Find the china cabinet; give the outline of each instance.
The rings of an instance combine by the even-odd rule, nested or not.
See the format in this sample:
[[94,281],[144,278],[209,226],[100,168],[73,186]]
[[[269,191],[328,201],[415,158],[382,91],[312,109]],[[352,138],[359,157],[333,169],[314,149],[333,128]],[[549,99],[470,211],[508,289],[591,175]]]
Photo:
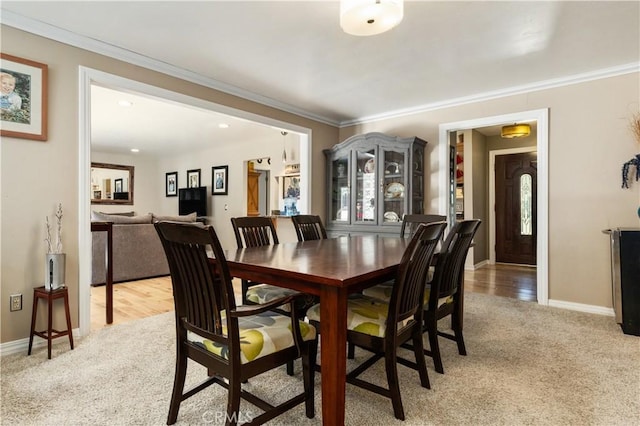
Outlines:
[[404,214],[423,214],[424,196],[424,151],[426,142],[416,137],[400,138],[376,132],[353,136],[329,149],[324,151],[326,157],[328,193],[326,227],[330,236],[364,233],[373,233],[383,235],[399,235],[400,225]]

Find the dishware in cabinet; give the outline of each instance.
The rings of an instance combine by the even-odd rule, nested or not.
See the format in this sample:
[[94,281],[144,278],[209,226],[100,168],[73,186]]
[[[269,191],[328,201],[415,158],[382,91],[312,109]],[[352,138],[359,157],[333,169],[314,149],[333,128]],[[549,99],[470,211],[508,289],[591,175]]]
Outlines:
[[328,233],[335,235],[343,235],[363,233],[373,233],[385,235],[398,235],[403,214],[423,213],[424,195],[424,151],[426,142],[416,137],[400,138],[376,132],[353,136],[329,149],[324,151],[327,163],[327,181],[328,195],[326,224]]

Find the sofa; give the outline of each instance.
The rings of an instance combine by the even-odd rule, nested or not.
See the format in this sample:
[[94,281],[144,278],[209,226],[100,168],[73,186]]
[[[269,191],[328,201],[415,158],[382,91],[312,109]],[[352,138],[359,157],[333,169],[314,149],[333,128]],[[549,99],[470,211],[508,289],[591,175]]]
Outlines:
[[[196,213],[180,216],[161,216],[150,213],[145,215],[136,215],[132,212],[111,214],[92,211],[91,222],[112,222],[113,262],[113,283],[169,275],[169,269],[165,254],[160,240],[153,224],[159,221],[196,222]],[[91,286],[105,284],[106,278],[106,272],[105,261],[107,232],[92,232],[92,273]]]

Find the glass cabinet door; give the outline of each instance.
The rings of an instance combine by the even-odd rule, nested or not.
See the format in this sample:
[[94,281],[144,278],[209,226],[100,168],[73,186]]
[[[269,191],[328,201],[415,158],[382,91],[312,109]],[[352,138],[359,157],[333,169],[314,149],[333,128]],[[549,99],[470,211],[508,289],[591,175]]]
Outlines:
[[408,203],[406,197],[412,194],[406,194],[405,189],[407,186],[408,172],[410,169],[407,164],[408,154],[405,150],[399,151],[386,150],[381,153],[381,158],[384,160],[381,180],[383,205],[381,210],[382,216],[382,223],[394,223],[401,222],[404,215],[408,213],[407,210]]
[[355,222],[375,223],[377,220],[376,210],[377,202],[376,179],[377,166],[376,164],[375,149],[370,149],[365,151],[355,151],[357,170],[355,184]]
[[350,219],[350,190],[349,177],[350,169],[348,152],[344,156],[335,158],[331,163],[331,192],[332,196],[331,205],[331,216],[329,219],[337,222],[348,223]]

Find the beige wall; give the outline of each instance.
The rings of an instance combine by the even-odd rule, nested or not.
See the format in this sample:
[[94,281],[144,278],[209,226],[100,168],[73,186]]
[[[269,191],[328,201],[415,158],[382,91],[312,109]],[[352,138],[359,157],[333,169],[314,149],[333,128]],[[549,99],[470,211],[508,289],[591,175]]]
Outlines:
[[[550,108],[549,151],[549,299],[611,307],[607,238],[600,231],[611,226],[639,226],[635,211],[640,203],[640,184],[634,182],[631,190],[620,190],[620,166],[640,150],[626,126],[632,112],[638,111],[639,77],[638,73],[421,113],[338,129],[249,101],[7,27],[1,26],[2,52],[49,64],[49,141],[41,142],[3,137],[1,145],[0,192],[2,203],[0,222],[1,247],[0,318],[0,343],[28,337],[32,288],[43,282],[44,236],[44,216],[52,215],[58,201],[64,205],[64,250],[67,254],[66,277],[70,293],[73,326],[78,327],[78,67],[84,66],[286,122],[312,129],[313,143],[312,212],[325,216],[325,176],[322,150],[357,133],[380,131],[402,137],[418,136],[430,142],[426,150],[429,155],[437,145],[439,124],[543,108]],[[430,169],[426,211],[437,211],[437,175],[440,165],[433,154],[429,161]],[[24,309],[17,312],[8,312],[8,296],[15,293],[24,293]]]
[[[470,104],[353,126],[341,129],[340,140],[361,132],[380,131],[404,137],[415,135],[429,141],[428,149],[431,153],[438,142],[438,125],[549,107],[549,299],[603,307],[611,307],[610,269],[608,239],[601,231],[605,228],[623,226],[636,227],[640,225],[636,212],[640,201],[640,182],[634,182],[632,189],[621,190],[620,166],[640,151],[640,147],[633,139],[628,126],[631,115],[639,110],[640,73],[625,75]],[[426,206],[427,211],[437,212],[437,173],[439,166],[432,155],[428,198],[432,203]]]
[[[44,271],[45,242],[44,217],[53,214],[57,203],[62,203],[64,209],[63,228],[64,250],[67,254],[66,283],[69,289],[73,328],[78,327],[78,178],[78,164],[79,66],[84,66],[191,96],[312,129],[312,164],[324,164],[323,149],[333,146],[338,141],[338,130],[334,127],[313,121],[158,73],[69,46],[5,26],[1,26],[2,52],[47,64],[49,68],[49,137],[47,142],[37,142],[24,139],[2,138],[0,175],[2,206],[0,221],[1,248],[0,317],[0,342],[9,342],[28,337],[29,331],[33,288],[43,283]],[[313,212],[325,216],[324,167],[314,167],[311,186]],[[23,293],[23,311],[11,312],[7,309],[9,294]]]

